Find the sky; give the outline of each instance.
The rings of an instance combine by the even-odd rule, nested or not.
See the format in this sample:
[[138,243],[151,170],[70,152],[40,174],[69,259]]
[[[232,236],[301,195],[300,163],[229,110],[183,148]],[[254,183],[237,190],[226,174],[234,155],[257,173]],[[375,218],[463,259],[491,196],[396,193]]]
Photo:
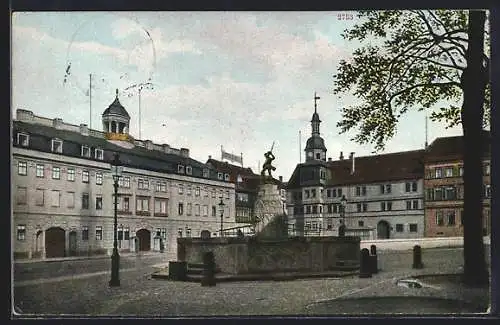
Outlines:
[[[61,118],[66,122],[74,124],[87,123],[94,129],[102,130],[101,114],[113,101],[118,88],[120,101],[131,116],[130,134],[139,139],[139,97],[138,84],[153,84],[140,92],[141,123],[140,138],[168,144],[176,148],[189,148],[191,157],[204,163],[210,156],[220,159],[222,145],[227,152],[243,156],[243,165],[258,173],[265,159],[263,155],[273,145],[275,177],[281,175],[285,181],[290,178],[296,165],[305,160],[304,149],[311,132],[310,120],[314,111],[314,92],[318,94],[318,113],[322,121],[320,131],[327,148],[327,157],[337,160],[341,151],[363,157],[372,154],[375,145],[359,145],[350,140],[356,131],[340,134],[336,124],[341,118],[340,108],[355,104],[357,100],[349,95],[333,95],[333,78],[340,60],[349,58],[358,44],[345,41],[341,36],[342,31],[353,26],[358,19],[340,20],[336,12],[30,12],[15,12],[12,17],[12,111],[15,118],[15,109],[25,109],[49,118]],[[385,152],[423,149],[425,141],[425,112],[410,111],[401,118],[395,137],[387,142]],[[462,135],[461,127],[446,129],[444,124],[428,120],[428,143],[438,137]],[[89,92],[90,74],[92,78],[91,106]]]

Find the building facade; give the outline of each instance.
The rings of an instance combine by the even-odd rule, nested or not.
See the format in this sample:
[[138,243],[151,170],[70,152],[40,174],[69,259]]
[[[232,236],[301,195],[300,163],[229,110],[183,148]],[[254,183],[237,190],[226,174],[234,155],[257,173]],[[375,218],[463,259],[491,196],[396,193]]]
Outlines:
[[[114,193],[111,163],[118,152],[123,171],[118,190],[118,237],[119,249],[124,252],[159,250],[176,255],[176,237],[200,236],[201,231],[208,230],[214,237],[219,234],[221,212],[226,227],[239,226],[235,219],[235,185],[219,176],[221,172],[210,166],[189,157],[189,150],[185,148],[177,149],[165,144],[160,145],[148,140],[135,140],[128,132],[130,117],[119,101],[117,93],[116,99],[103,113],[103,132],[89,129],[85,124],[75,125],[65,123],[60,119],[51,119],[34,115],[31,111],[17,110],[12,130],[12,165],[13,249],[15,258],[54,257],[77,255],[110,254],[113,244]],[[224,211],[219,204],[222,196],[224,204]]]
[[[464,196],[463,169],[463,137],[437,138],[428,148],[425,161],[425,186],[426,190],[425,203],[426,227],[425,237],[446,237],[463,236],[463,202]],[[489,235],[491,230],[491,195],[490,172],[490,152],[489,148],[491,141],[490,133],[485,131],[483,141],[486,145],[483,155],[483,186],[481,190],[483,194],[483,235]]]
[[[326,159],[326,147],[320,135],[320,120],[316,107],[311,121],[312,135],[307,141],[305,150],[306,158],[305,163],[297,165],[288,183],[287,190],[287,205],[289,225],[289,231],[292,235],[307,236],[338,235],[342,223],[346,228],[346,235],[357,235],[363,239],[408,238],[422,237],[424,233],[424,212],[423,191],[424,150],[419,150],[355,158],[354,153],[346,160],[341,152],[339,160]],[[343,199],[345,207],[341,204]]]

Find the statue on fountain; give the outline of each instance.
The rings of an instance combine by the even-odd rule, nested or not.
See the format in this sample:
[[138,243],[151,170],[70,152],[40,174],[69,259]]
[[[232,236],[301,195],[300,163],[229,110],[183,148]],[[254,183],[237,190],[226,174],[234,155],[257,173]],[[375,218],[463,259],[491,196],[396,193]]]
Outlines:
[[262,168],[261,175],[263,177],[265,177],[265,173],[267,170],[268,174],[268,177],[272,178],[272,176],[271,172],[276,170],[276,167],[272,166],[272,161],[275,160],[275,157],[272,152],[274,145],[274,141],[273,143],[270,150],[264,154],[265,158],[266,158]]

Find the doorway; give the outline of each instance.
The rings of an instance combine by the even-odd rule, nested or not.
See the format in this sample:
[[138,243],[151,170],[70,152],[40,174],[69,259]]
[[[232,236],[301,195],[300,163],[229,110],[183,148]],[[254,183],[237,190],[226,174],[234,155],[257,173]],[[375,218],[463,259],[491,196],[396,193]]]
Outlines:
[[390,226],[388,222],[383,220],[377,224],[377,239],[389,239],[390,237]]
[[145,229],[140,229],[136,234],[137,238],[138,248],[136,248],[136,251],[150,251],[151,247],[151,233],[149,230]]
[[47,258],[56,257],[64,257],[66,252],[65,251],[65,230],[59,227],[53,227],[46,230],[45,235],[45,242],[46,256]]
[[76,256],[77,254],[77,235],[76,231],[71,231],[69,234],[69,255],[72,256]]

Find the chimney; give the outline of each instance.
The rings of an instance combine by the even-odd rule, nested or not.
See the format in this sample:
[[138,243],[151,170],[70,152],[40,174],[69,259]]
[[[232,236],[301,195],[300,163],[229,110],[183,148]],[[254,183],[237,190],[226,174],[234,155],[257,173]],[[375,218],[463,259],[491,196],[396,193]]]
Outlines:
[[180,152],[181,156],[188,158],[189,158],[189,149],[185,148],[180,148]]
[[208,159],[211,160],[212,158],[211,154],[210,156],[209,154]]
[[339,159],[342,160],[344,159],[343,153],[341,150]]
[[32,111],[21,109],[17,109],[16,112],[16,118],[17,120],[26,121],[33,121],[34,119],[34,115]]
[[352,165],[351,174],[352,176],[355,172],[355,159],[354,154],[356,153],[352,152],[350,154],[350,158],[352,161]]
[[280,183],[283,183],[283,176],[279,176],[279,179]]
[[87,124],[80,124],[80,133],[83,135],[88,136],[89,134],[89,130]]
[[331,162],[332,160],[332,158],[330,156],[328,159],[328,162]]
[[162,147],[163,147],[163,151],[166,153],[170,153],[170,146],[167,144],[163,144]]
[[153,149],[153,144],[151,140],[144,140],[144,142],[146,149],[151,150]]
[[53,127],[56,128],[61,128],[63,121],[61,118],[54,118],[53,121]]

